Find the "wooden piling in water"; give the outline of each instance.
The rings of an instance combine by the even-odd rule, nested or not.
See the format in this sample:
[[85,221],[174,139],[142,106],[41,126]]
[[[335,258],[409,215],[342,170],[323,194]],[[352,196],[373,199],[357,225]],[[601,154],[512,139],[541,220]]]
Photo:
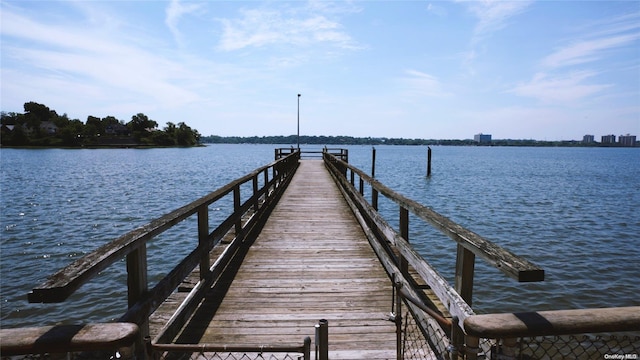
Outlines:
[[432,151],[430,147],[428,147],[427,162],[427,177],[430,177],[431,175],[431,165],[432,155]]
[[376,151],[375,147],[372,147],[372,166],[371,177],[374,178],[375,178],[375,171],[376,155]]

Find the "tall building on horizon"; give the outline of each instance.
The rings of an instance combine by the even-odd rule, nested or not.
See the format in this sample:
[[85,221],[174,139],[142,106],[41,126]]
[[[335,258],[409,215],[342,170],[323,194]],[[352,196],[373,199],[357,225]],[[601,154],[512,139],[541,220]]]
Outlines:
[[604,144],[615,144],[616,142],[616,136],[614,135],[606,135],[601,137],[601,143]]
[[627,146],[632,147],[636,145],[636,136],[634,135],[627,134],[625,135],[620,135],[619,138],[619,145],[622,146]]
[[491,134],[483,134],[482,133],[474,135],[474,141],[481,144],[486,143],[491,143],[492,139],[492,138]]
[[590,144],[595,142],[595,138],[594,135],[585,135],[583,136],[583,140],[582,142],[586,144]]

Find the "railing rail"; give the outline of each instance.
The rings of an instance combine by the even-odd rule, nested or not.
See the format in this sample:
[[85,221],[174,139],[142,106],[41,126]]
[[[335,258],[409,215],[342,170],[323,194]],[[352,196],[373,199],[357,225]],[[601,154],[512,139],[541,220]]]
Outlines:
[[[139,337],[139,329],[136,324],[128,323],[107,323],[103,324],[63,325],[6,329],[0,329],[0,352],[3,357],[19,355],[65,353],[102,351],[111,352],[112,357],[117,350],[120,357],[129,358],[133,355],[131,350]],[[127,352],[126,356],[123,352]]]
[[[471,306],[475,257],[476,255],[493,265],[504,273],[522,282],[544,280],[544,270],[525,259],[516,255],[430,209],[392,190],[354,166],[326,152],[324,156],[325,163],[339,185],[364,228],[372,244],[388,273],[393,274],[403,290],[406,299],[410,300],[418,298],[419,289],[413,289],[408,270],[410,265],[415,270],[447,308],[454,321],[450,330],[452,346],[462,352],[464,340],[464,320],[474,314]],[[455,283],[453,287],[415,251],[409,242],[409,213],[414,213],[417,217],[449,237],[458,244]],[[378,201],[380,194],[399,205],[399,230],[392,228],[378,212]],[[414,314],[427,314],[411,301],[406,303]],[[370,188],[371,203],[364,198],[365,183]],[[419,323],[441,320],[432,317],[419,319]],[[439,321],[441,326],[447,322]]]
[[[503,359],[516,359],[522,345],[518,345],[518,338],[549,337],[556,337],[556,342],[564,343],[557,337],[565,335],[606,333],[640,332],[640,305],[631,307],[601,308],[512,313],[475,315],[465,319],[464,326],[466,333],[466,358],[472,360],[476,359],[479,352],[486,353],[486,349],[481,349],[481,339],[493,339],[500,349],[494,345],[493,352],[500,353]],[[629,348],[614,343],[611,347],[620,353],[624,353],[622,358],[637,358],[640,354],[640,337],[636,334],[635,339],[629,341]],[[605,344],[600,344],[599,348],[608,348],[604,352],[592,353],[590,357],[606,355],[610,348]],[[589,342],[586,338],[569,347],[578,347],[590,346]],[[558,351],[559,346],[551,340],[547,346]],[[606,343],[607,339],[599,341]],[[566,354],[567,358],[573,356]]]
[[298,149],[293,147],[287,148],[275,148],[275,160],[298,151],[300,152],[300,157],[307,159],[314,159],[312,158],[322,159],[325,153],[328,153],[348,163],[348,149],[338,148],[329,148],[325,146],[324,148],[316,150],[306,149]]
[[[126,256],[128,296],[128,310],[118,321],[137,323],[143,337],[148,335],[149,317],[199,263],[201,280],[211,281],[216,274],[211,273],[209,261],[209,252],[230,230],[235,229],[235,242],[241,242],[250,230],[263,219],[283,191],[298,167],[299,152],[293,152],[240,178],[197,200],[157,219],[116,239],[74,262],[51,276],[41,285],[35,288],[28,295],[28,301],[48,303],[63,301],[81,286],[102,271]],[[198,224],[198,243],[194,245],[194,250],[176,266],[150,290],[147,287],[147,266],[146,245],[148,241],[187,218],[197,214]],[[231,193],[234,200],[234,211],[214,230],[210,233],[209,222],[209,206]],[[242,184],[251,183],[253,191],[250,197],[242,203],[240,191]],[[242,217],[251,209],[255,214],[243,224]],[[265,177],[260,187],[260,177]]]
[[[408,321],[418,327],[425,339],[416,342],[430,347],[443,357],[472,359],[483,358],[515,359],[519,357],[530,358],[591,358],[608,354],[610,359],[623,353],[624,358],[637,358],[640,354],[640,336],[636,332],[640,331],[640,307],[570,310],[476,315],[471,308],[471,302],[475,256],[480,257],[507,275],[521,282],[544,280],[544,271],[535,265],[412,200],[400,195],[358,169],[326,152],[323,159],[364,229],[381,261],[393,279],[398,298],[393,302],[397,309],[393,319],[399,323]],[[455,285],[451,286],[415,251],[409,242],[409,212],[413,214],[458,243],[456,263]],[[408,267],[413,268],[442,302],[452,318],[447,318],[427,305],[418,295],[421,288],[412,288]],[[378,212],[378,199],[382,195],[399,205],[399,229],[392,228]],[[405,304],[412,319],[403,319],[401,309]],[[365,199],[365,185],[369,187],[370,202]],[[602,337],[601,333],[614,333],[609,337]],[[420,359],[421,349],[415,352]],[[581,339],[574,337],[581,334],[585,336]],[[403,354],[399,359],[411,355]],[[614,334],[624,334],[620,338]]]

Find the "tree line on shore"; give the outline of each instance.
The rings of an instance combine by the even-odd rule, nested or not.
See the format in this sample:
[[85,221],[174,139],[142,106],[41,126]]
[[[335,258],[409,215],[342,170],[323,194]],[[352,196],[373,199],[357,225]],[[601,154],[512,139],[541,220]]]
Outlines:
[[194,146],[199,144],[201,135],[183,122],[176,123],[168,122],[162,130],[158,129],[158,123],[142,113],[134,114],[128,123],[111,116],[101,118],[89,115],[85,123],[78,119],[70,119],[67,114],[60,115],[55,111],[44,105],[34,102],[26,102],[24,106],[24,113],[0,113],[0,143],[4,146],[87,147],[113,146],[120,147],[153,146]]
[[[600,146],[602,144],[594,143],[585,143],[575,140],[551,141],[541,141],[529,139],[494,139],[489,143],[480,143],[472,139],[446,139],[442,140],[432,139],[390,138],[382,137],[363,137],[341,136],[312,136],[300,135],[299,140],[299,144],[319,145],[421,145],[464,146],[561,146],[565,147]],[[214,144],[219,143],[242,144],[274,144],[297,145],[298,141],[297,135],[279,136],[254,136],[248,137],[228,136],[226,137],[213,135],[211,136],[205,136],[201,138],[202,143],[209,143]]]

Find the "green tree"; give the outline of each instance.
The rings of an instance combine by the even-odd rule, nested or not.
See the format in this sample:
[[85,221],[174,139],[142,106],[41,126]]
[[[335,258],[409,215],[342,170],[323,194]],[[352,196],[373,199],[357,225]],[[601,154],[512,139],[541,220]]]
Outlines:
[[138,141],[142,141],[143,138],[150,136],[149,131],[157,128],[158,124],[154,121],[150,119],[142,113],[137,113],[139,114],[134,115],[131,120],[127,125],[131,131],[134,138]]
[[192,146],[197,144],[199,140],[199,136],[198,132],[193,130],[183,122],[179,122],[177,128],[175,132],[175,137],[177,145],[184,146]]

